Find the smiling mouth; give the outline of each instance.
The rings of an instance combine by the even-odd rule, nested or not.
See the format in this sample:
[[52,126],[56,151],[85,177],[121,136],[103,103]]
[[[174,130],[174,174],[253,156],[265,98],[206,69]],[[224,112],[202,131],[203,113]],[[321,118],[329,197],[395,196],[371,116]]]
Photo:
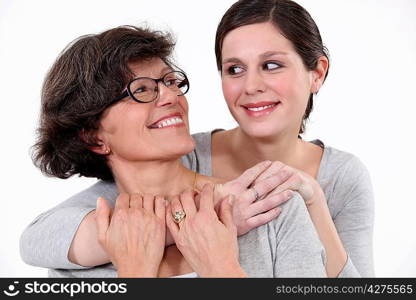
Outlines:
[[157,129],[169,127],[181,126],[184,122],[181,116],[174,116],[172,117],[166,118],[158,121],[148,126],[149,129]]
[[266,106],[256,107],[246,107],[247,110],[252,111],[260,111],[273,107],[277,105],[277,103],[269,105]]
[[254,104],[250,104],[242,105],[242,107],[246,110],[250,112],[265,112],[273,110],[273,108],[280,104],[281,102],[279,101],[277,102],[263,102]]

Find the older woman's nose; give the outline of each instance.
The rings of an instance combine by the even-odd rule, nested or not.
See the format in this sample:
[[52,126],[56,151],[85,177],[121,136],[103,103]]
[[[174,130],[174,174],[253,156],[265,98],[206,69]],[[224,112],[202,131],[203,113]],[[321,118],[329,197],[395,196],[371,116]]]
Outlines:
[[167,87],[167,86],[160,82],[158,85],[159,90],[159,94],[157,99],[156,102],[156,106],[163,106],[175,104],[178,102],[179,96],[178,97],[178,92]]

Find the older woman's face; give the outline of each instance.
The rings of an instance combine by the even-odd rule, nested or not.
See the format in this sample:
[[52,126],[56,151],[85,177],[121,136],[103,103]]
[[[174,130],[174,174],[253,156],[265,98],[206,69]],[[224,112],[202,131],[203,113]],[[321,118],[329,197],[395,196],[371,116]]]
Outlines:
[[[177,92],[167,88],[164,84],[159,82],[159,94],[155,101],[148,103],[138,103],[129,97],[125,98],[109,108],[103,114],[97,136],[101,142],[111,149],[111,156],[130,161],[140,161],[177,158],[192,151],[195,143],[189,133],[188,110],[187,99],[183,96],[177,96]],[[171,70],[161,59],[155,58],[151,60],[128,64],[130,68],[134,73],[136,77],[160,78]]]

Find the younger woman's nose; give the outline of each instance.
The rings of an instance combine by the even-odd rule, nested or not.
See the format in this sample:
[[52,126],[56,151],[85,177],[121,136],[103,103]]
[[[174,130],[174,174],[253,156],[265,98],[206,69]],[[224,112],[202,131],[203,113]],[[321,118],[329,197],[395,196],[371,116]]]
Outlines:
[[244,85],[245,92],[246,94],[251,95],[258,93],[264,92],[266,90],[266,86],[262,77],[258,72],[252,71],[254,72],[247,72],[246,76],[245,87]]

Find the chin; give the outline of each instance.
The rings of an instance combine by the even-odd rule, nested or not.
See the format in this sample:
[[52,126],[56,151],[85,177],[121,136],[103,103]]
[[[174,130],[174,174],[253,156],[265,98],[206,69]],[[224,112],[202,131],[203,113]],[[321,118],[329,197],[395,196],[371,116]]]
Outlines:
[[169,153],[169,156],[180,157],[189,153],[193,151],[195,147],[195,142],[193,138],[189,134],[187,135],[176,135],[172,136],[164,141],[164,145],[166,146],[162,147],[165,149],[166,153]]
[[195,142],[193,138],[189,135],[188,137],[181,138],[181,141],[178,141],[177,147],[179,152],[181,153],[181,156],[185,155],[191,152],[195,149]]
[[241,130],[248,136],[252,138],[270,138],[278,136],[284,131],[282,124],[276,124],[256,123],[249,124],[241,125],[240,126]]

